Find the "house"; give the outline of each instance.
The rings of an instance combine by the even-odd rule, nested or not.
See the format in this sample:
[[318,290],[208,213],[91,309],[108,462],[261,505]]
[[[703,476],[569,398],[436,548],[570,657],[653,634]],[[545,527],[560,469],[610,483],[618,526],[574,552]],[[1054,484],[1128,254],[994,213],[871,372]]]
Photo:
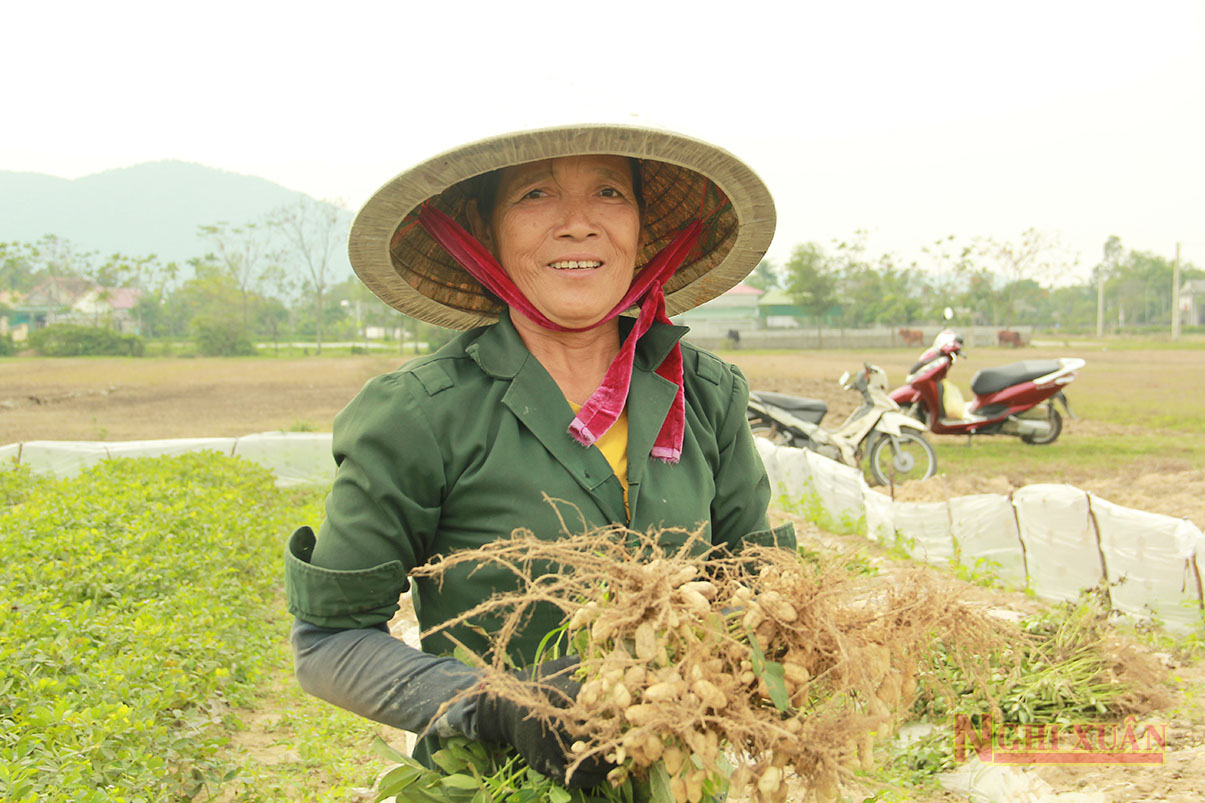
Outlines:
[[729,335],[733,331],[750,331],[760,327],[758,312],[758,300],[763,291],[746,285],[739,284],[720,295],[692,309],[675,316],[674,321],[689,326],[696,335],[724,337]]
[[132,288],[105,288],[88,279],[76,277],[51,277],[40,283],[23,298],[13,300],[0,309],[0,333],[10,334],[14,341],[24,341],[31,331],[55,324],[68,323],[87,326],[101,326],[114,328],[123,333],[137,333],[138,325],[132,312],[142,291]]
[[717,320],[753,323],[758,317],[758,300],[763,291],[743,284],[739,284],[720,295],[680,315],[683,321],[690,323],[706,320]]
[[138,323],[134,315],[134,308],[143,292],[136,288],[107,288],[95,285],[72,304],[70,317],[73,323],[91,326],[103,326],[114,329],[124,334],[138,334]]
[[767,328],[794,328],[799,327],[799,320],[805,313],[795,302],[791,295],[784,289],[772,289],[763,294],[760,298],[758,304],[758,314],[763,320]]
[[1191,279],[1183,283],[1180,290],[1179,307],[1182,315],[1181,323],[1191,326],[1205,326],[1205,279]]

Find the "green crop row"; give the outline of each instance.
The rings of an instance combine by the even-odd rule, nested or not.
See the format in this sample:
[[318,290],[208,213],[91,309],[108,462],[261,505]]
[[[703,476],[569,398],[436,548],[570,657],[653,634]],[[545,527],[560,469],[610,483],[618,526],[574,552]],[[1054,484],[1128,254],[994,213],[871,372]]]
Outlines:
[[228,742],[238,726],[237,710],[255,705],[258,687],[280,683],[288,670],[283,644],[288,628],[281,601],[281,553],[284,534],[297,523],[319,519],[318,496],[277,490],[269,473],[254,464],[208,452],[163,458],[107,461],[68,480],[37,476],[23,469],[0,470],[0,799],[7,801],[162,801],[205,797],[246,771]]

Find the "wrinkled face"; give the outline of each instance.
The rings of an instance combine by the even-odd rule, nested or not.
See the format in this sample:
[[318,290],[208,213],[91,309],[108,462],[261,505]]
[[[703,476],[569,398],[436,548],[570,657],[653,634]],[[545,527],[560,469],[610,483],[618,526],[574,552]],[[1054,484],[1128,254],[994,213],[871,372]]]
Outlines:
[[633,279],[640,235],[640,208],[634,191],[631,161],[621,156],[589,155],[557,158],[507,168],[501,172],[494,210],[478,235],[530,302],[548,318],[564,327],[579,328],[598,322],[620,301]]

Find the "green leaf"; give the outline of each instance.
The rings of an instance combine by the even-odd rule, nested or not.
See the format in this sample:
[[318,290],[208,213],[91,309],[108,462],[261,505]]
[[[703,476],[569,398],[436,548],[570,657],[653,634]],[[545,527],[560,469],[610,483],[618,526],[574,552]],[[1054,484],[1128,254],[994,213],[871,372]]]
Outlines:
[[548,791],[548,795],[550,803],[569,803],[571,796],[567,790],[557,785],[552,785]]
[[371,746],[372,751],[379,756],[387,760],[403,764],[412,763],[412,759],[394,748],[378,736],[373,739]]
[[774,661],[765,661],[761,678],[765,682],[772,701],[779,711],[787,711],[790,706],[789,697],[785,682],[785,673],[782,664]]
[[651,767],[649,775],[652,795],[650,803],[675,803],[675,799],[670,789],[670,779],[663,762],[659,760]]
[[388,771],[378,782],[378,788],[380,795],[379,799],[394,795],[412,784],[430,770],[404,765],[400,765]]
[[751,660],[754,674],[765,682],[773,703],[779,711],[786,711],[789,707],[789,696],[786,689],[784,671],[782,665],[776,662],[767,660],[754,633],[746,626],[746,631],[751,652]]
[[431,757],[433,762],[448,775],[454,775],[468,767],[469,763],[466,759],[467,754],[462,745],[452,744],[433,753]]
[[465,774],[457,773],[447,775],[441,779],[441,784],[446,787],[454,789],[469,790],[476,790],[480,788],[480,783],[475,777]]

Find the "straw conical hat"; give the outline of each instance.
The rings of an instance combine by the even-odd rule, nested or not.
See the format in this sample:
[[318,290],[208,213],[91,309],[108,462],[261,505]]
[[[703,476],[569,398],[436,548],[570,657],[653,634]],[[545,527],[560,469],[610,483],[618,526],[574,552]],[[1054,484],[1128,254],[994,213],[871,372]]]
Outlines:
[[612,154],[639,159],[643,201],[641,267],[660,251],[680,229],[702,214],[708,215],[698,246],[665,285],[667,312],[671,317],[715,297],[739,283],[759,262],[771,242],[776,221],[773,201],[763,182],[748,166],[723,149],[695,139],[662,130],[614,125],[583,125],[518,132],[471,143],[440,154],[401,173],[378,190],[359,211],[350,232],[349,249],[352,266],[365,285],[387,304],[418,319],[459,330],[494,322],[504,306],[416,224],[419,207],[427,201],[468,229],[465,207],[473,187],[472,178],[505,167],[562,156]]

